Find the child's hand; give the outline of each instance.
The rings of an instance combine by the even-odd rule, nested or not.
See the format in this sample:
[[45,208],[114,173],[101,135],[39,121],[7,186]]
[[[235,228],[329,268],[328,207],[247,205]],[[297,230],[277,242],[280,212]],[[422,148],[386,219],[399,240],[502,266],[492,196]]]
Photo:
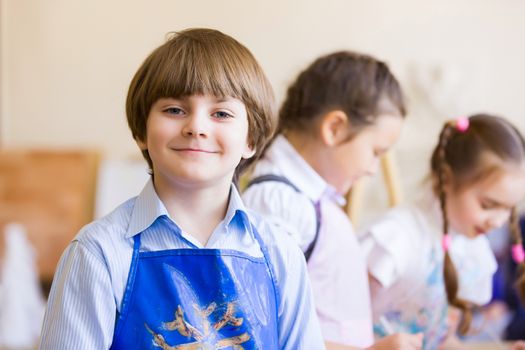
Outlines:
[[513,343],[510,349],[513,350],[525,350],[525,341],[518,341],[514,343]]
[[413,334],[397,333],[381,339],[368,349],[366,350],[414,350],[422,348],[423,337],[423,333]]

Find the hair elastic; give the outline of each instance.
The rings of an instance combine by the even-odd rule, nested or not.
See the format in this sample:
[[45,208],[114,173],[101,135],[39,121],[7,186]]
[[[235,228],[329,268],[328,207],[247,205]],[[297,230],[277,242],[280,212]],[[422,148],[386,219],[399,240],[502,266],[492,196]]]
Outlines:
[[442,245],[443,251],[446,252],[449,250],[451,243],[451,238],[450,234],[446,233],[447,234],[444,234],[441,241]]
[[513,244],[511,249],[512,251],[512,256],[514,261],[518,264],[520,264],[524,262],[525,260],[525,252],[523,247],[521,243],[516,243],[518,244]]
[[469,118],[467,117],[460,117],[456,119],[455,128],[460,132],[465,132],[468,130],[469,126]]

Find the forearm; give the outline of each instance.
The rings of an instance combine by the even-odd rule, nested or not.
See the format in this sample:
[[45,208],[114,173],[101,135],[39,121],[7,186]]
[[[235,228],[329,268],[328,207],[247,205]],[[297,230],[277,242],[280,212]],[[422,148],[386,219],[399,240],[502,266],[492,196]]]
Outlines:
[[365,350],[360,348],[346,345],[334,343],[332,342],[325,342],[326,348],[328,350]]

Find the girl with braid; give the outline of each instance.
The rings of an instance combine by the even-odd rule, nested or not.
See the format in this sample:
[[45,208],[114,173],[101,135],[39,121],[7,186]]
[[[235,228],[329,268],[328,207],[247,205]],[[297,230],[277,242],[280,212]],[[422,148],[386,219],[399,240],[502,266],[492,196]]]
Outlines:
[[[517,220],[516,206],[525,196],[525,141],[516,128],[503,118],[482,114],[445,123],[441,132],[438,143],[432,155],[430,180],[433,188],[413,206],[393,209],[366,229],[361,242],[367,254],[373,309],[375,336],[382,337],[392,331],[424,334],[423,348],[431,350],[443,347],[461,348],[454,333],[465,334],[469,331],[473,308],[488,303],[492,294],[492,277],[497,267],[495,259],[484,233],[501,226],[510,221],[514,241],[511,254],[520,265],[516,286],[525,301],[525,257]],[[514,344],[515,349],[522,349],[523,344]],[[459,324],[453,324],[454,315]]]

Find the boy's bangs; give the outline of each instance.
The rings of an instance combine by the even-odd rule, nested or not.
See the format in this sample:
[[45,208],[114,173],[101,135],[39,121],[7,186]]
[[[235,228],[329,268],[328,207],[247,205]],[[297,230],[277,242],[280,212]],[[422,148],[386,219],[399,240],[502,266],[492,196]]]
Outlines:
[[182,57],[178,57],[167,65],[164,72],[159,75],[160,80],[157,86],[162,90],[159,93],[160,97],[170,97],[177,98],[182,96],[199,95],[212,95],[220,98],[227,97],[233,97],[243,100],[242,92],[247,89],[242,88],[246,85],[244,79],[238,72],[245,71],[245,67],[240,67],[239,60],[231,61],[226,59],[224,53],[218,53],[207,51],[202,51],[198,52],[192,51]]

